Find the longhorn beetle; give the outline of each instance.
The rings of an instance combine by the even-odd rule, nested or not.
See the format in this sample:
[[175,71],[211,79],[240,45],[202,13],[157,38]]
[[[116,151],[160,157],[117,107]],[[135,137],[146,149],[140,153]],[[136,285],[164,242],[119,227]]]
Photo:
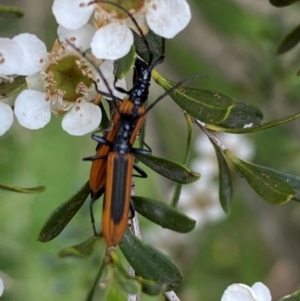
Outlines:
[[[134,76],[135,82],[131,90],[128,92],[116,87],[119,91],[127,93],[130,96],[117,107],[117,111],[113,119],[112,128],[102,137],[93,132],[92,138],[98,142],[95,156],[88,157],[83,160],[93,160],[90,173],[91,200],[91,214],[95,234],[96,233],[92,211],[92,204],[104,193],[104,198],[102,218],[102,230],[105,241],[109,247],[117,245],[122,238],[127,228],[131,195],[131,182],[134,168],[138,173],[137,177],[147,177],[146,173],[140,168],[134,164],[133,153],[148,154],[152,152],[150,150],[131,148],[145,120],[147,110],[143,106],[148,97],[152,69],[164,60],[164,42],[161,56],[153,62],[153,56],[148,43],[137,23],[132,16],[132,15],[119,5],[113,4],[125,11],[138,29],[149,52],[149,64],[137,58],[135,62]],[[99,69],[99,74],[104,81],[110,94],[99,92],[116,100]]]

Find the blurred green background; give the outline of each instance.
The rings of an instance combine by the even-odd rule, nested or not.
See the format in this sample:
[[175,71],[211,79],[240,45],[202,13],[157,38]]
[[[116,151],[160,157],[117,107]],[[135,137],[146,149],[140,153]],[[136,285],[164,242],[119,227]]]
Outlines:
[[[80,159],[94,153],[95,143],[88,135],[81,137],[70,136],[61,129],[61,119],[52,116],[51,124],[38,131],[32,131],[22,128],[16,121],[12,129],[0,138],[0,182],[25,187],[46,185],[46,191],[38,195],[26,195],[1,191],[0,230],[0,275],[5,281],[5,292],[1,300],[44,300],[83,300],[97,272],[104,248],[104,242],[94,256],[88,260],[60,259],[56,254],[64,247],[81,242],[93,234],[89,216],[88,201],[58,238],[48,243],[43,244],[37,241],[38,233],[51,212],[80,188],[88,180],[90,164]],[[165,63],[157,69],[174,82],[198,74],[204,74],[209,77],[194,82],[194,86],[223,92],[242,102],[258,106],[263,112],[265,121],[285,116],[299,111],[299,78],[295,75],[300,67],[299,47],[283,56],[276,57],[276,47],[285,35],[298,24],[300,4],[280,9],[272,7],[267,0],[254,1],[246,0],[188,0],[192,8],[193,18],[189,26],[173,40],[167,42]],[[151,235],[157,239],[152,243],[170,254],[184,272],[184,281],[176,291],[181,300],[215,301],[220,299],[223,292],[230,283],[244,283],[250,285],[257,281],[262,281],[269,286],[274,300],[300,288],[300,240],[300,205],[294,202],[278,207],[266,204],[248,186],[244,179],[236,177],[235,182],[234,204],[228,217],[206,223],[189,234],[181,235],[168,232],[143,220],[142,229],[146,234],[143,238],[151,240]],[[256,150],[253,162],[300,175],[299,152],[299,120],[292,123],[248,136],[254,143]],[[182,161],[184,155],[186,136],[185,122],[181,110],[167,97],[148,116],[147,141],[155,154]],[[30,32],[45,40],[49,50],[56,36],[56,24],[51,12],[52,1],[29,0],[25,1],[2,0],[1,5],[17,5],[25,11],[25,17],[19,20],[0,19],[0,36],[11,37],[22,32]],[[137,194],[169,201],[171,184],[149,170],[149,180],[136,180]],[[163,92],[154,82],[150,91],[150,102]],[[197,205],[200,209],[209,197],[209,192],[198,196]],[[95,213],[100,226],[101,204],[100,200],[95,206]],[[99,289],[98,300],[103,300],[104,291]],[[163,300],[142,296],[143,300]],[[159,236],[163,232],[167,233],[168,239]],[[199,149],[195,149],[193,157],[197,158]],[[195,128],[196,135],[201,133]]]

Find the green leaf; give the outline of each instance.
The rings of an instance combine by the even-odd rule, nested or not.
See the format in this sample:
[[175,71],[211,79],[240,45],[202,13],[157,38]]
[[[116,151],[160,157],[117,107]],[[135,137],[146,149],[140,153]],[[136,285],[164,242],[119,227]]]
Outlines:
[[94,296],[97,288],[99,287],[99,283],[101,278],[103,274],[106,269],[105,259],[106,257],[104,256],[101,262],[100,268],[94,280],[92,288],[90,290],[87,295],[85,299],[85,301],[92,301],[94,300]]
[[184,159],[183,164],[185,165],[187,164],[190,157],[193,146],[192,142],[193,140],[193,130],[192,119],[190,115],[185,112],[184,113],[185,118],[187,125],[188,130],[187,141],[186,150]]
[[24,16],[24,14],[23,10],[18,7],[4,6],[0,5],[0,17],[12,19],[20,18]]
[[[222,93],[208,90],[200,89],[189,87],[182,86],[175,89],[169,93],[169,96],[184,110],[193,117],[203,122],[213,124],[218,124],[224,121],[229,115],[231,109],[235,104],[234,100],[228,96]],[[162,86],[164,90],[168,91],[175,86],[175,83],[165,78],[154,70],[152,73],[152,76],[157,83]]]
[[272,5],[277,7],[281,7],[288,6],[300,0],[269,0]]
[[[150,49],[148,49],[146,44],[145,43],[144,38],[139,35],[134,31],[133,30],[134,38],[134,42],[136,53],[146,62],[151,63],[155,63],[160,57],[161,59],[164,54],[164,39],[160,36],[159,36],[154,33],[150,29],[148,33],[145,37],[148,43]],[[149,62],[150,58],[150,52],[153,55],[152,62]]]
[[297,27],[292,30],[283,40],[280,44],[277,50],[277,54],[279,55],[284,53],[290,50],[298,44],[300,40],[300,25],[297,26]]
[[46,189],[45,186],[41,186],[29,188],[25,188],[8,185],[1,183],[0,184],[0,189],[5,190],[12,191],[10,192],[24,193],[31,194],[43,192]]
[[127,300],[125,292],[120,288],[120,286],[114,283],[111,285],[110,285],[106,293],[105,300],[110,301],[125,301]]
[[86,258],[92,255],[100,240],[100,236],[94,236],[79,244],[69,247],[65,248],[58,253],[59,257],[77,257]]
[[134,154],[137,159],[156,172],[165,177],[169,179],[178,183],[186,184],[191,183],[196,181],[200,178],[200,174],[189,169],[185,166],[177,162],[169,160],[164,158],[148,155]]
[[133,44],[128,54],[125,56],[115,61],[115,68],[114,72],[115,76],[119,79],[123,79],[132,69],[134,65],[135,59],[135,49]]
[[153,296],[159,295],[166,291],[167,290],[167,286],[164,284],[155,282],[155,281],[145,279],[138,277],[135,278],[139,279],[139,280],[142,287],[142,291],[146,294]]
[[182,233],[186,233],[192,231],[195,227],[196,221],[190,218],[184,214],[164,203],[156,200],[135,196],[132,197],[135,210],[148,219],[155,223],[160,225],[164,228],[166,228]]
[[260,125],[252,126],[254,127],[238,128],[225,128],[217,125],[207,124],[206,123],[206,128],[217,132],[223,132],[236,134],[240,134],[251,133],[267,129],[276,126],[292,121],[300,116],[300,112],[280,119],[270,121]]
[[279,301],[300,301],[300,290],[298,291],[297,291],[290,295],[284,297],[278,300]]
[[[120,283],[120,279],[123,282],[122,277],[126,279],[127,279],[128,282],[124,288],[124,290],[131,294],[139,294],[140,292],[140,288],[142,288],[142,291],[147,294],[152,296],[160,294],[166,290],[166,285],[158,283],[155,282],[155,281],[144,279],[140,277],[134,277],[128,274],[123,267],[120,262],[115,251],[116,250],[110,250],[110,254],[112,259],[114,263],[115,271],[117,270],[119,273],[115,272],[115,276],[119,278],[117,279],[121,286],[124,284]],[[138,283],[138,287],[136,286]]]
[[141,290],[141,284],[133,277],[126,277],[122,275],[119,275],[115,278],[117,278],[118,284],[122,287],[125,292],[132,295],[136,295],[140,294]]
[[20,91],[27,86],[25,78],[27,78],[24,76],[19,76],[15,78],[14,78],[13,82],[7,82],[0,84],[0,99],[6,98]]
[[263,113],[257,108],[251,105],[244,103],[236,103],[232,108],[229,115],[220,125],[227,128],[242,128],[245,126],[253,126],[260,125],[263,118]]
[[300,202],[300,176],[277,170],[271,169],[272,168],[263,167],[267,170],[275,174],[280,178],[293,187],[297,194],[294,196],[293,196],[292,200],[294,200]]
[[[183,162],[184,166],[186,166],[188,162],[192,149],[193,131],[192,120],[190,115],[185,112],[184,113],[184,114],[188,129],[188,133],[186,149],[184,160]],[[175,208],[179,206],[178,205],[182,189],[182,184],[180,183],[176,183],[171,201],[170,206]]]
[[42,229],[39,235],[38,240],[42,242],[47,242],[53,239],[61,233],[62,231],[78,211],[82,206],[89,195],[90,191],[89,181],[87,181],[83,187],[71,199],[64,203],[55,210],[48,219]]
[[297,194],[293,187],[271,170],[259,165],[254,164],[249,162],[243,161],[236,157],[231,151],[227,149],[224,154],[232,161],[236,168],[247,181],[248,183],[256,192],[259,195],[265,200],[271,204],[278,205],[285,203],[292,199]]
[[135,236],[128,228],[122,240],[119,244],[121,250],[127,260],[139,276],[146,279],[152,280],[159,283],[167,285],[167,290],[174,290],[181,282],[183,277],[181,272],[174,262],[166,255],[150,245],[146,244]]
[[227,163],[223,155],[223,154],[217,145],[210,139],[211,142],[215,150],[216,156],[217,156],[219,172],[219,197],[220,203],[223,209],[226,213],[229,213],[231,204],[232,202],[232,195],[233,191],[231,178],[230,171],[228,167]]
[[122,265],[119,259],[115,249],[109,249],[110,261],[114,262],[112,266],[114,270],[114,281],[116,282],[129,294],[135,295],[140,293],[141,289],[141,285],[140,284],[135,277],[129,275]]

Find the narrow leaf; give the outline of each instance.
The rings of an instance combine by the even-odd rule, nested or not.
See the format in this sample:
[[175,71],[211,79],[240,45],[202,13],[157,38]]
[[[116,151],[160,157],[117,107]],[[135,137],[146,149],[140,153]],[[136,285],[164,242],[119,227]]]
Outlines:
[[0,5],[0,17],[11,19],[13,19],[20,18],[24,16],[24,14],[23,10],[18,7],[4,6]]
[[129,229],[128,229],[119,245],[122,252],[130,264],[139,276],[146,279],[152,280],[159,283],[167,285],[167,290],[174,290],[181,282],[183,277],[181,272],[174,262],[167,256],[163,253],[156,249],[150,245],[146,244],[135,236]]
[[282,54],[290,50],[298,44],[300,40],[300,25],[299,25],[291,31],[283,40],[280,44],[277,50],[277,54]]
[[89,195],[90,191],[89,181],[87,181],[85,185],[80,189],[80,191],[69,200],[57,208],[50,216],[43,227],[39,235],[38,240],[42,242],[47,242],[53,239],[61,233],[62,231],[78,211],[82,206]]
[[[225,120],[229,115],[231,108],[235,105],[235,101],[231,98],[224,94],[219,92],[189,87],[182,86],[175,89],[169,93],[170,96],[179,106],[193,117],[203,122],[213,124],[218,124]],[[175,86],[175,83],[165,78],[154,70],[152,73],[152,76],[157,83],[165,90],[168,91]]]
[[141,290],[141,286],[139,282],[133,277],[124,277],[123,275],[119,275],[117,278],[118,283],[121,288],[127,293],[129,294],[136,295],[140,294]]
[[[151,63],[155,63],[158,59],[163,57],[165,49],[165,44],[164,39],[160,36],[159,36],[154,33],[150,29],[148,33],[145,37],[148,43],[150,49],[147,48],[147,44],[145,43],[144,38],[139,35],[134,31],[133,30],[134,38],[134,42],[136,53],[146,62]],[[153,55],[152,62],[150,62],[150,53]]]
[[293,196],[292,200],[294,200],[300,202],[300,176],[277,170],[265,167],[265,169],[275,174],[291,186],[293,187],[297,194],[294,196]]
[[185,166],[188,162],[188,160],[189,160],[193,145],[192,143],[193,139],[193,128],[191,116],[185,112],[184,114],[188,130],[187,140],[186,149],[185,155],[183,163]]
[[[136,294],[140,293],[140,288],[142,288],[142,291],[147,294],[152,296],[160,294],[166,291],[166,285],[150,280],[144,279],[140,277],[134,277],[128,274],[123,267],[120,262],[115,251],[116,250],[110,250],[110,254],[112,259],[114,263],[114,266],[119,273],[115,273],[115,276],[127,279],[128,282],[124,288],[126,292],[130,293],[131,294]],[[121,283],[119,278],[118,281],[123,287],[123,284]],[[135,285],[138,284],[138,287]],[[130,287],[127,286],[129,285]]]
[[236,103],[232,108],[229,115],[220,125],[227,128],[237,128],[252,127],[258,125],[260,125],[263,118],[263,113],[257,108],[251,105],[244,103]]
[[232,195],[233,191],[231,178],[230,171],[228,167],[227,163],[223,155],[223,154],[217,145],[210,139],[211,142],[215,150],[216,156],[217,156],[219,172],[219,197],[220,203],[223,209],[226,213],[229,213],[231,204],[232,202]]
[[141,197],[133,196],[132,198],[135,210],[148,219],[155,223],[160,225],[164,228],[166,228],[182,233],[186,233],[192,231],[195,227],[196,221],[190,218],[184,214],[164,203],[156,200]]
[[[186,150],[183,163],[185,167],[187,165],[192,149],[193,131],[192,120],[190,115],[185,112],[184,113],[184,114],[188,130],[188,132]],[[173,194],[172,199],[170,205],[172,207],[177,208],[178,206],[179,201],[182,189],[182,184],[180,183],[176,183]]]
[[29,188],[25,188],[8,185],[1,183],[0,184],[0,189],[5,190],[12,191],[10,192],[24,193],[31,194],[43,192],[46,189],[45,186],[41,186]]
[[290,5],[300,0],[269,0],[272,5],[278,7],[282,7]]
[[280,119],[270,121],[260,125],[256,125],[252,127],[240,128],[226,128],[221,126],[209,124],[206,124],[206,128],[218,132],[223,132],[236,134],[240,134],[251,133],[267,129],[276,126],[292,121],[296,119],[300,116],[300,112],[297,113]]
[[297,291],[295,292],[290,295],[284,297],[278,300],[279,301],[299,301],[300,299],[300,291]]
[[114,72],[115,76],[119,79],[123,79],[132,69],[134,65],[135,59],[135,49],[133,44],[128,54],[125,56],[115,61],[115,68]]
[[140,283],[142,287],[142,291],[146,294],[153,296],[159,295],[166,291],[167,290],[167,286],[164,284],[155,282],[155,281],[144,279],[139,277],[135,277],[138,278]]
[[69,247],[65,248],[58,253],[59,257],[77,257],[86,258],[92,255],[100,240],[100,236],[94,236],[79,244]]
[[0,84],[0,99],[6,98],[20,91],[27,86],[25,78],[27,78],[24,76],[19,76],[15,78],[14,78],[13,82],[7,82]]
[[200,178],[200,174],[189,169],[185,166],[177,162],[169,160],[164,158],[152,156],[148,155],[134,154],[137,159],[156,172],[165,177],[175,182],[184,184],[191,183],[196,181]]
[[277,174],[266,168],[249,162],[243,161],[236,157],[231,151],[227,149],[224,154],[232,161],[236,168],[247,181],[250,186],[255,190],[257,194],[261,196],[263,199],[272,204],[277,205],[285,203],[292,199],[297,194],[293,187],[284,180],[280,178]]
[[108,252],[110,256],[110,261],[114,262],[113,263],[112,268],[113,266],[114,276],[114,281],[117,283],[129,294],[135,295],[140,294],[141,288],[141,287],[137,280],[126,272],[119,259],[115,249],[109,249]]

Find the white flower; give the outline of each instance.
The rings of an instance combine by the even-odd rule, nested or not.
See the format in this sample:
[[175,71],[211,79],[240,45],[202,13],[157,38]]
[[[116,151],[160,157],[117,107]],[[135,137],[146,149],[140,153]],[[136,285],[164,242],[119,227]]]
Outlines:
[[58,24],[66,28],[74,30],[79,28],[86,24],[90,18],[92,14],[94,9],[93,5],[89,5],[90,0],[55,0],[52,7],[52,10]]
[[[124,56],[128,53],[133,43],[133,35],[128,26],[138,32],[135,25],[125,12],[116,6],[99,2],[91,4],[89,0],[54,0],[52,11],[58,23],[66,28],[73,29],[79,28],[88,22],[93,13],[96,25],[98,29],[92,40],[91,46],[93,54],[98,58],[104,59],[115,60]],[[158,35],[167,38],[172,38],[186,27],[191,18],[191,12],[188,3],[184,0],[141,0],[136,2],[136,6],[128,8],[128,4],[124,0],[124,5],[136,21],[145,35],[148,31],[148,27]]]
[[[0,102],[0,136],[2,136],[5,132],[9,131],[8,130],[11,126],[13,122],[13,112],[12,108],[8,105],[2,102]],[[1,287],[1,283],[0,285]]]
[[[89,24],[85,24],[85,25],[75,30],[69,29],[66,28],[60,25],[58,26],[57,33],[59,41],[63,41],[67,40],[71,42],[75,47],[79,48],[83,51],[89,49],[92,38],[95,33],[95,30],[93,26]],[[70,45],[68,48],[69,50],[73,50],[73,49]]]
[[18,71],[24,60],[24,55],[22,49],[17,42],[10,40],[12,39],[6,38],[0,38],[0,77],[5,77],[3,76],[17,74]]
[[45,99],[45,95],[43,92],[32,90],[26,89],[20,93],[16,100],[15,105],[15,114],[20,124],[24,127],[31,129],[39,129],[43,127],[50,122],[51,116],[51,103]]
[[45,60],[47,56],[47,50],[45,44],[34,35],[28,33],[24,33],[16,36],[12,39],[4,38],[0,38],[0,77],[11,75],[31,75],[35,73],[41,69],[45,63]]
[[264,284],[260,282],[256,282],[252,287],[250,287],[244,284],[233,284],[228,287],[225,291],[221,299],[221,301],[270,301],[272,300],[271,295],[269,290]]
[[[62,123],[63,129],[72,135],[83,135],[94,130],[99,126],[102,115],[98,104],[101,98],[95,88],[95,83],[100,91],[99,86],[101,87],[102,80],[98,72],[95,68],[101,63],[96,61],[93,67],[86,59],[85,61],[80,53],[64,42],[60,45],[56,43],[52,52],[47,54],[45,44],[37,38],[27,40],[28,34],[22,34],[12,40],[6,39],[3,44],[3,49],[17,48],[15,43],[21,44],[20,48],[23,51],[14,53],[8,60],[13,62],[14,57],[19,54],[22,68],[19,70],[11,63],[2,69],[4,75],[15,74],[29,75],[26,79],[28,88],[20,93],[15,102],[15,114],[20,124],[29,129],[39,129],[45,126],[50,121],[52,112],[59,116],[68,111],[64,117]],[[76,31],[68,30],[60,26],[58,29],[58,35],[62,41],[66,39],[78,48],[83,51],[89,47],[91,38],[95,31],[91,25],[87,24]],[[8,129],[12,122],[11,118],[1,118],[4,113],[8,117],[8,109],[1,105],[0,110],[0,134]],[[113,86],[114,76],[103,69],[103,77],[109,78],[108,83],[112,88],[113,92],[116,92]],[[124,80],[116,83],[125,88]],[[106,65],[112,65],[112,62],[106,62]],[[5,51],[5,58],[7,58],[8,51]],[[112,72],[113,66],[108,70]],[[21,61],[27,60],[26,64]],[[38,45],[37,49],[33,45]],[[32,34],[28,36],[32,38]],[[39,66],[36,62],[40,62]]]
[[187,26],[191,18],[191,14],[189,6],[186,1],[182,0],[154,0],[147,3],[147,8],[146,19],[148,24],[152,31],[153,31],[158,35],[169,39],[173,37]]
[[3,294],[4,288],[4,284],[2,279],[0,276],[0,298]]
[[91,45],[92,53],[97,57],[103,59],[116,60],[124,56],[129,52],[132,45],[134,41],[133,35],[129,28],[125,25],[117,23],[118,22],[114,22],[109,24],[98,29],[92,40]]

